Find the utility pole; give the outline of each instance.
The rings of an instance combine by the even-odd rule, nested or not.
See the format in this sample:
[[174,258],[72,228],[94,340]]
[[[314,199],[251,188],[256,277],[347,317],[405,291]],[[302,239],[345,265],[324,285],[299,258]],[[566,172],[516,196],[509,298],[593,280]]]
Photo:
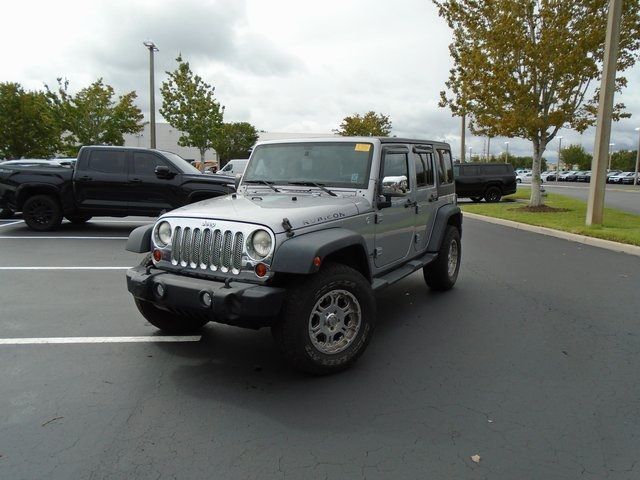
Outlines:
[[638,186],[638,180],[640,161],[640,128],[636,128],[635,130],[639,132],[638,141],[638,145],[636,161],[635,167],[634,186]]
[[466,122],[466,116],[464,113],[461,120],[461,147],[460,145],[461,151],[461,163],[465,163],[465,157],[466,153],[465,146]]
[[603,220],[605,188],[606,184],[606,160],[609,147],[615,87],[615,79],[617,66],[622,8],[622,0],[609,0],[607,28],[605,43],[603,69],[597,118],[597,127],[592,164],[592,177],[589,190],[586,219],[586,225],[602,224]]
[[490,154],[490,150],[491,138],[489,135],[487,143],[487,162],[489,162],[491,158]]
[[506,148],[506,156],[505,163],[508,163],[509,159],[509,141],[505,142]]
[[153,42],[149,40],[142,43],[149,51],[150,57],[150,149],[156,149],[156,133],[155,110],[155,98],[154,75],[154,52],[160,51]]
[[557,170],[556,177],[556,182],[559,182],[560,169],[561,165],[561,158],[562,142],[563,136],[558,136],[559,143],[558,150]]
[[608,165],[607,169],[608,171],[611,170],[612,156],[611,147],[616,145],[614,144],[616,143],[609,143],[608,160]]

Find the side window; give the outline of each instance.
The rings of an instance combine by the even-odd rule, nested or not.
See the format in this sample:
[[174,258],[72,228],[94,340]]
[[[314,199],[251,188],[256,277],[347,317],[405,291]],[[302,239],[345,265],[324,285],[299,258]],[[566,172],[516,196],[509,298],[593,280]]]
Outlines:
[[462,174],[465,176],[477,176],[481,174],[481,173],[478,166],[474,166],[466,165],[462,168]]
[[382,180],[383,186],[383,190],[385,194],[392,194],[396,196],[401,196],[405,194],[409,191],[409,178],[408,159],[406,153],[391,153],[384,156],[384,176]]
[[126,168],[125,159],[126,151],[96,150],[91,153],[88,164],[89,170],[91,170],[103,173],[126,173]]
[[425,173],[426,177],[427,185],[434,186],[434,180],[433,157],[433,153],[420,153],[420,156],[425,166]]
[[446,184],[453,183],[453,167],[450,152],[447,150],[441,149],[437,149],[438,156],[437,154],[438,159],[437,164],[439,183],[442,184]]
[[143,152],[134,152],[133,157],[133,169],[134,173],[142,175],[155,175],[155,168],[158,166],[167,166],[167,164],[160,159],[157,155],[151,153]]
[[420,155],[414,154],[414,159],[416,174],[417,188],[428,186],[427,182],[426,175],[424,160],[422,159]]

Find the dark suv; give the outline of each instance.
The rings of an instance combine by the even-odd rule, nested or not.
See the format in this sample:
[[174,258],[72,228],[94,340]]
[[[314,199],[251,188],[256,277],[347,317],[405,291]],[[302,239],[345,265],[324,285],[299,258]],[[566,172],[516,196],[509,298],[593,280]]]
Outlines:
[[498,202],[502,196],[512,194],[516,192],[516,177],[512,164],[498,163],[467,163],[454,165],[454,171],[456,191],[458,198],[470,198],[475,202],[479,202],[483,198],[488,202]]

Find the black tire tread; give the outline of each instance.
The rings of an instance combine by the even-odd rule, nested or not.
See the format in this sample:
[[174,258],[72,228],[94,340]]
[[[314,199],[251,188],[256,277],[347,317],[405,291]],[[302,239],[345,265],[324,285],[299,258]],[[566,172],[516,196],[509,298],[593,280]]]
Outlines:
[[[63,217],[62,213],[62,209],[57,198],[50,195],[42,194],[30,197],[24,202],[23,209],[23,218],[28,227],[36,231],[48,231],[57,230],[60,226]],[[30,203],[38,200],[50,201],[53,212],[52,220],[47,226],[40,225],[31,221],[26,212],[28,209]]]
[[[448,225],[440,247],[437,259],[433,262],[423,268],[423,274],[425,282],[432,290],[441,291],[445,291],[451,289],[455,285],[460,267],[462,250],[459,231],[454,225]],[[454,279],[449,278],[448,271],[448,253],[449,243],[451,242],[452,236],[455,237],[458,243],[458,264]]]

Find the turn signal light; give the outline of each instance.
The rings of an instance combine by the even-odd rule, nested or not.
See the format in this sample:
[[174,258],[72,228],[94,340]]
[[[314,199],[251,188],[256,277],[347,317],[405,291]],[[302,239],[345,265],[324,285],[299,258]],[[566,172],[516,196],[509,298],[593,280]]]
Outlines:
[[260,277],[264,277],[267,273],[267,266],[263,263],[258,263],[255,267],[255,271],[256,275]]
[[155,249],[153,252],[153,259],[157,262],[159,262],[162,258],[162,253],[159,249]]
[[321,259],[319,256],[315,256],[313,260],[313,264],[314,266],[319,268],[321,265],[322,260]]

